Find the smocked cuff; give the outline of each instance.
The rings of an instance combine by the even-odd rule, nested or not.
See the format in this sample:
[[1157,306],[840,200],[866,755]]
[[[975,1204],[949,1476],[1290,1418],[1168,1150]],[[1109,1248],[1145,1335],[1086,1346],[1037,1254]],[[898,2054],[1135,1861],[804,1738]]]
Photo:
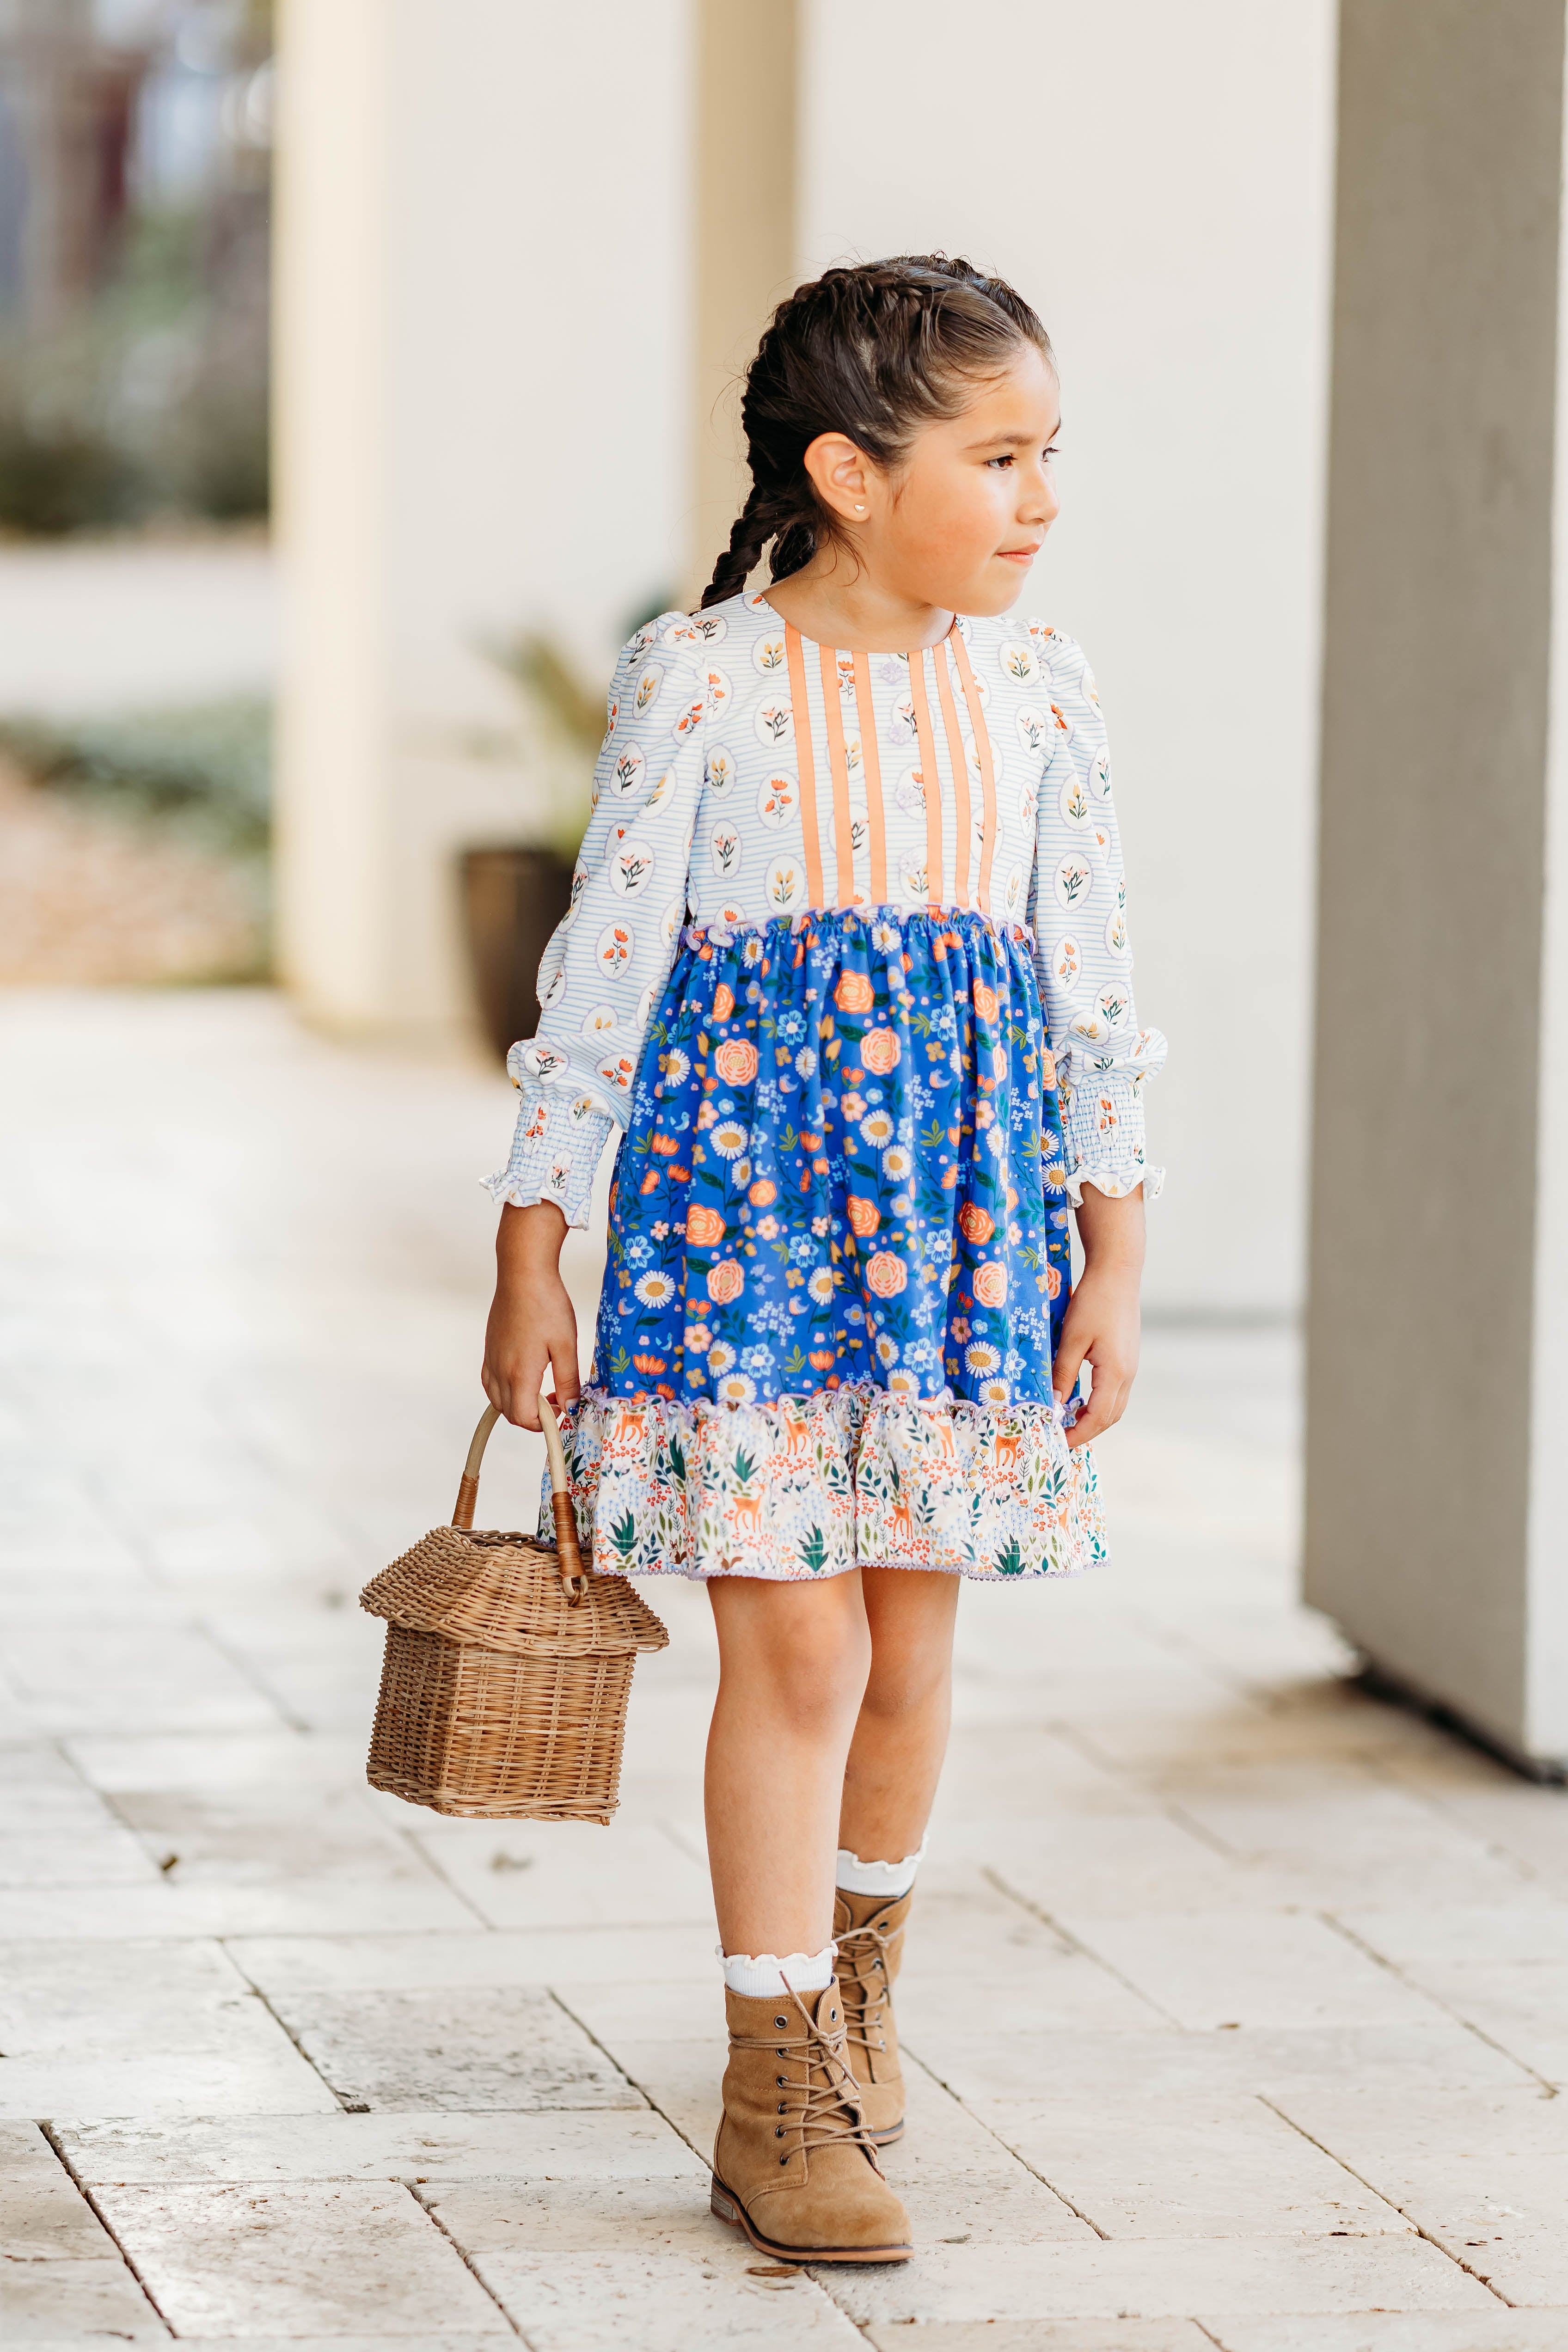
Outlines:
[[1064,1104],[1068,1167],[1067,1191],[1074,1207],[1081,1205],[1083,1187],[1088,1184],[1110,1198],[1126,1197],[1142,1186],[1145,1199],[1154,1199],[1163,1188],[1164,1170],[1147,1164],[1142,1076],[1130,1076],[1119,1072],[1084,1079]]
[[526,1206],[548,1200],[561,1208],[572,1228],[588,1225],[594,1181],[605,1145],[616,1123],[610,1116],[580,1098],[574,1100],[563,1095],[525,1090],[508,1166],[482,1181],[497,1203]]

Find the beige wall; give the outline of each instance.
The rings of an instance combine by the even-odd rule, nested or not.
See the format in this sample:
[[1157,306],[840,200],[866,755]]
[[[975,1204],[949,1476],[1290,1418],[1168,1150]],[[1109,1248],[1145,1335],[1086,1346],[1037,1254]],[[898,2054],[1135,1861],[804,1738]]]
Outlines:
[[1563,715],[1568,670],[1562,276],[1563,11],[1560,0],[1498,0],[1488,12],[1345,0],[1326,650],[1309,1402],[1308,1591],[1380,1664],[1523,1752],[1568,1758],[1567,1194],[1563,877],[1555,859],[1568,803]]
[[685,566],[689,495],[689,47],[686,13],[612,0],[578,11],[503,0],[283,0],[278,284],[279,520],[289,594],[282,696],[280,890],[286,971],[306,1006],[338,1025],[447,1033],[466,1017],[466,983],[455,927],[454,859],[462,842],[517,836],[535,814],[540,788],[484,739],[511,725],[515,704],[477,648],[489,635],[547,626],[595,671],[649,599],[670,595]]
[[939,245],[1003,270],[1038,305],[1058,346],[1064,385],[1063,515],[1025,597],[1087,646],[1106,701],[1129,848],[1140,1011],[1171,1035],[1171,1064],[1149,1095],[1152,1145],[1172,1173],[1152,1221],[1149,1296],[1156,1307],[1223,1313],[1284,1310],[1300,1301],[1303,1280],[1312,857],[1320,635],[1320,553],[1332,127],[1333,0],[1198,0],[1180,10],[1152,0],[1088,8],[1070,0],[988,0],[956,16],[938,0],[811,0],[805,12],[800,209],[803,265]]

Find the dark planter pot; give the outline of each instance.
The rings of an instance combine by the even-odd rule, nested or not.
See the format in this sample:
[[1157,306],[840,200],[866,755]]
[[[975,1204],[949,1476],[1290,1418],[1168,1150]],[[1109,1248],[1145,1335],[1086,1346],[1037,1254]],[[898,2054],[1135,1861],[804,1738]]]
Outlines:
[[462,854],[461,873],[464,921],[476,998],[484,1031],[503,1063],[511,1043],[535,1033],[539,1011],[535,984],[539,965],[551,935],[569,907],[572,866],[545,848],[473,848]]

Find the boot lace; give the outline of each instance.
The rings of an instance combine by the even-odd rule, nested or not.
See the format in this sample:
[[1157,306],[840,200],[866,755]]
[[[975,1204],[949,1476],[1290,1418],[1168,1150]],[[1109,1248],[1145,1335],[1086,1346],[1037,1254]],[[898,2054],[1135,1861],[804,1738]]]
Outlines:
[[861,1927],[848,1930],[837,1937],[839,1971],[838,1982],[845,2007],[847,2040],[872,2053],[886,2049],[886,2011],[891,1990],[887,1955],[891,1938],[875,1919]]
[[[875,2148],[862,2125],[858,2085],[845,2057],[845,2028],[832,2032],[820,2026],[786,1980],[786,1992],[805,2031],[793,2032],[783,2027],[768,2037],[733,2037],[735,2047],[767,2051],[789,2065],[775,2077],[778,2091],[776,2137],[789,2145],[781,2153],[781,2165],[798,2148],[804,2152],[845,2141],[859,2145],[879,2172]],[[803,2078],[795,2078],[795,2065],[803,2067]]]

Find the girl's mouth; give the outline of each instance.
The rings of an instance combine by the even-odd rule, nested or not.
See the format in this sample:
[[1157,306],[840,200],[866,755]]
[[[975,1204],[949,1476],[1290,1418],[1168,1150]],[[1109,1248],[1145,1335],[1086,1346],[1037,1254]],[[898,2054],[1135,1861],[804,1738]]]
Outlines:
[[1031,563],[1039,551],[1039,543],[1025,547],[1003,550],[998,551],[1002,559],[1024,565]]

